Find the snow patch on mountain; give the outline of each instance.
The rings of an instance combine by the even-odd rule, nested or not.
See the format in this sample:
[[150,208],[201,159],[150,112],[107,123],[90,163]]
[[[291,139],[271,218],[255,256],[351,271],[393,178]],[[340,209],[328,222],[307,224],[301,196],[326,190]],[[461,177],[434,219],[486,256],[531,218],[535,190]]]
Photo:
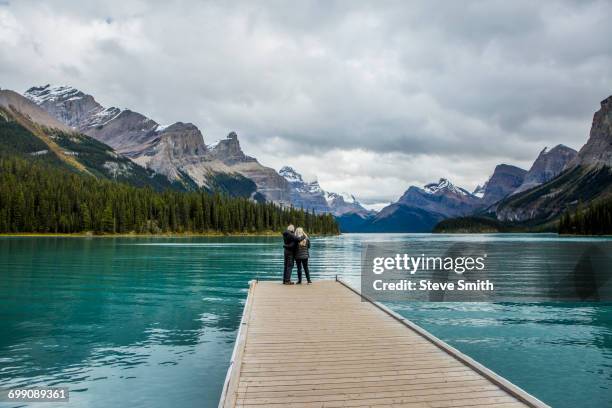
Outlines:
[[283,177],[290,183],[303,183],[304,181],[301,175],[293,168],[289,166],[284,166],[279,170],[279,174]]
[[339,198],[343,199],[345,203],[350,204],[359,203],[355,197],[351,194],[345,192],[339,193],[330,192],[326,192],[326,201],[330,204],[335,200]]
[[155,131],[160,132],[164,131],[165,130],[169,127],[173,125],[174,124],[168,124],[164,125],[158,124],[155,130]]
[[89,127],[97,127],[105,125],[114,119],[122,112],[121,109],[114,107],[106,108],[92,116],[91,121],[86,125]]
[[38,105],[48,101],[54,102],[60,100],[78,100],[85,96],[85,94],[72,87],[64,85],[54,85],[46,84],[48,85],[37,87],[32,87],[23,94]]
[[426,193],[433,194],[448,192],[451,192],[460,195],[469,196],[473,195],[471,193],[462,188],[458,187],[451,183],[448,179],[444,178],[440,178],[437,183],[430,183],[425,185],[423,189]]
[[476,187],[472,193],[472,195],[473,195],[479,198],[482,198],[484,195],[486,187],[486,182],[483,186],[479,185]]

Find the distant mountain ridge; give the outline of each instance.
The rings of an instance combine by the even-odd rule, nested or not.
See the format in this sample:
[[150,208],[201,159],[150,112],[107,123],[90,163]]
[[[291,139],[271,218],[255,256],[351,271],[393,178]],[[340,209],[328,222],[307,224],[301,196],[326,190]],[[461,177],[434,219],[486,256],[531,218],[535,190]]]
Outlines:
[[46,85],[31,87],[24,95],[66,126],[106,143],[141,166],[163,175],[187,189],[202,188],[224,190],[231,194],[248,196],[255,199],[272,201],[282,205],[291,205],[320,213],[331,213],[337,215],[352,212],[363,217],[371,213],[354,200],[343,200],[348,194],[342,196],[324,192],[317,182],[304,183],[299,174],[289,167],[282,169],[278,174],[274,169],[260,165],[256,158],[246,155],[242,150],[236,132],[230,132],[226,138],[207,145],[202,132],[192,123],[177,122],[169,125],[163,125],[137,112],[115,107],[104,108],[94,97],[72,87]]
[[371,216],[374,212],[365,209],[353,195],[346,193],[339,194],[337,193],[324,191],[316,180],[308,182],[304,180],[302,175],[293,168],[289,166],[284,166],[279,170],[279,174],[285,178],[291,187],[291,202],[298,208],[305,208],[320,213],[330,213],[337,217],[350,214],[362,219]]
[[574,158],[578,154],[575,150],[560,144],[548,151],[546,147],[542,150],[525,176],[523,182],[512,194],[516,194],[547,182],[553,179],[563,171]]
[[[241,149],[236,132],[229,133],[227,138],[213,145],[207,146],[199,129],[194,124],[178,122],[165,127],[141,114],[127,109],[123,110],[115,107],[106,108],[101,105],[91,96],[71,87],[46,85],[33,87],[27,90],[24,95],[66,125],[87,135],[106,143],[135,162],[158,173],[167,176],[171,181],[181,183],[186,189],[199,188],[213,189],[220,186],[231,194],[237,191],[254,198],[258,195],[268,200],[283,204],[290,204],[290,189],[285,180],[272,169],[261,165],[256,159],[245,155]],[[230,177],[231,183],[224,183]],[[255,188],[249,188],[253,182]]]
[[[325,192],[317,181],[307,181],[293,168],[286,166],[277,172],[244,153],[236,133],[232,132],[218,142],[207,144],[201,131],[192,123],[178,122],[165,126],[132,110],[101,106],[92,96],[69,86],[47,86],[31,87],[25,94],[28,100],[11,91],[0,91],[0,106],[7,123],[20,123],[50,148],[28,153],[46,155],[45,150],[50,151],[65,163],[108,177],[129,177],[135,171],[139,180],[166,180],[160,184],[188,190],[201,188],[225,191],[232,194],[335,215],[344,231],[367,232],[430,232],[439,221],[453,218],[485,215],[504,223],[552,223],[564,212],[582,204],[612,196],[612,96],[601,102],[601,108],[595,113],[588,141],[578,152],[564,145],[542,150],[528,171],[509,164],[498,164],[487,181],[472,192],[454,185],[446,177],[421,187],[409,186],[399,199],[376,213],[366,210],[352,194]],[[56,139],[48,137],[39,127],[57,129]],[[94,159],[78,148],[78,143],[96,151]],[[68,135],[78,131],[90,139]],[[104,159],[105,155],[114,156],[115,161]],[[94,148],[96,139],[101,144]]]
[[534,188],[520,192],[505,199],[498,204],[495,215],[498,220],[508,222],[536,222],[540,223],[553,222],[564,212],[574,210],[580,205],[606,199],[612,196],[612,95],[600,103],[600,108],[594,115],[589,137],[586,143],[575,156],[568,163],[560,174],[548,181]]
[[484,192],[482,198],[485,205],[490,205],[495,203],[512,193],[523,184],[527,171],[516,166],[505,164],[498,164],[495,168],[493,173],[484,186]]
[[367,219],[362,223],[353,227],[356,232],[430,232],[437,223],[444,219],[469,214],[482,206],[481,199],[464,189],[456,186],[447,179],[441,178],[438,182],[425,184],[422,188],[411,185],[404,193],[397,202],[391,204]]

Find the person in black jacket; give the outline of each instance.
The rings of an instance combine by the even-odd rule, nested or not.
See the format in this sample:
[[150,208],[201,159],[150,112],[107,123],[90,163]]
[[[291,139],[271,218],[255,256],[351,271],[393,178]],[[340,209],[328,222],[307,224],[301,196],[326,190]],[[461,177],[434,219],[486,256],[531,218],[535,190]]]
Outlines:
[[283,233],[284,249],[284,261],[283,280],[283,284],[291,285],[294,282],[291,282],[291,277],[292,269],[294,265],[295,261],[295,255],[297,248],[298,243],[305,238],[298,238],[295,234],[295,228],[293,225],[289,225]]
[[298,276],[298,280],[297,284],[302,284],[302,267],[304,270],[305,274],[308,284],[312,283],[310,277],[308,264],[310,241],[307,235],[301,227],[298,227],[295,233],[297,237],[302,239],[297,245],[295,257],[297,264]]

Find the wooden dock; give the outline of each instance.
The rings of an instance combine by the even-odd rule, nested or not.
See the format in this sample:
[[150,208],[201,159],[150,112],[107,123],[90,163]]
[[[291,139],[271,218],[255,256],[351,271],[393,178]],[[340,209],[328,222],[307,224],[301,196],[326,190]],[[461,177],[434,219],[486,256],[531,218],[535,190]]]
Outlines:
[[220,403],[219,408],[240,407],[407,407],[431,408],[454,407],[547,407],[547,405],[422,329],[376,302],[362,301],[357,291],[340,281],[318,281],[311,285],[285,286],[276,282],[252,281]]

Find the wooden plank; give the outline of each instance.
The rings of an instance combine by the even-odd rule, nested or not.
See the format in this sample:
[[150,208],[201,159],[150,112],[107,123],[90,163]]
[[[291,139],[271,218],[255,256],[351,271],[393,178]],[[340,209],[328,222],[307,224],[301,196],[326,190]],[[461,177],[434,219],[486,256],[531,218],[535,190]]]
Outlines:
[[219,408],[242,407],[421,407],[426,408],[475,407],[507,408],[514,407],[548,407],[541,402],[410,322],[374,302],[363,300],[354,289],[335,281],[319,281],[311,285],[285,286],[275,282],[252,282]]

